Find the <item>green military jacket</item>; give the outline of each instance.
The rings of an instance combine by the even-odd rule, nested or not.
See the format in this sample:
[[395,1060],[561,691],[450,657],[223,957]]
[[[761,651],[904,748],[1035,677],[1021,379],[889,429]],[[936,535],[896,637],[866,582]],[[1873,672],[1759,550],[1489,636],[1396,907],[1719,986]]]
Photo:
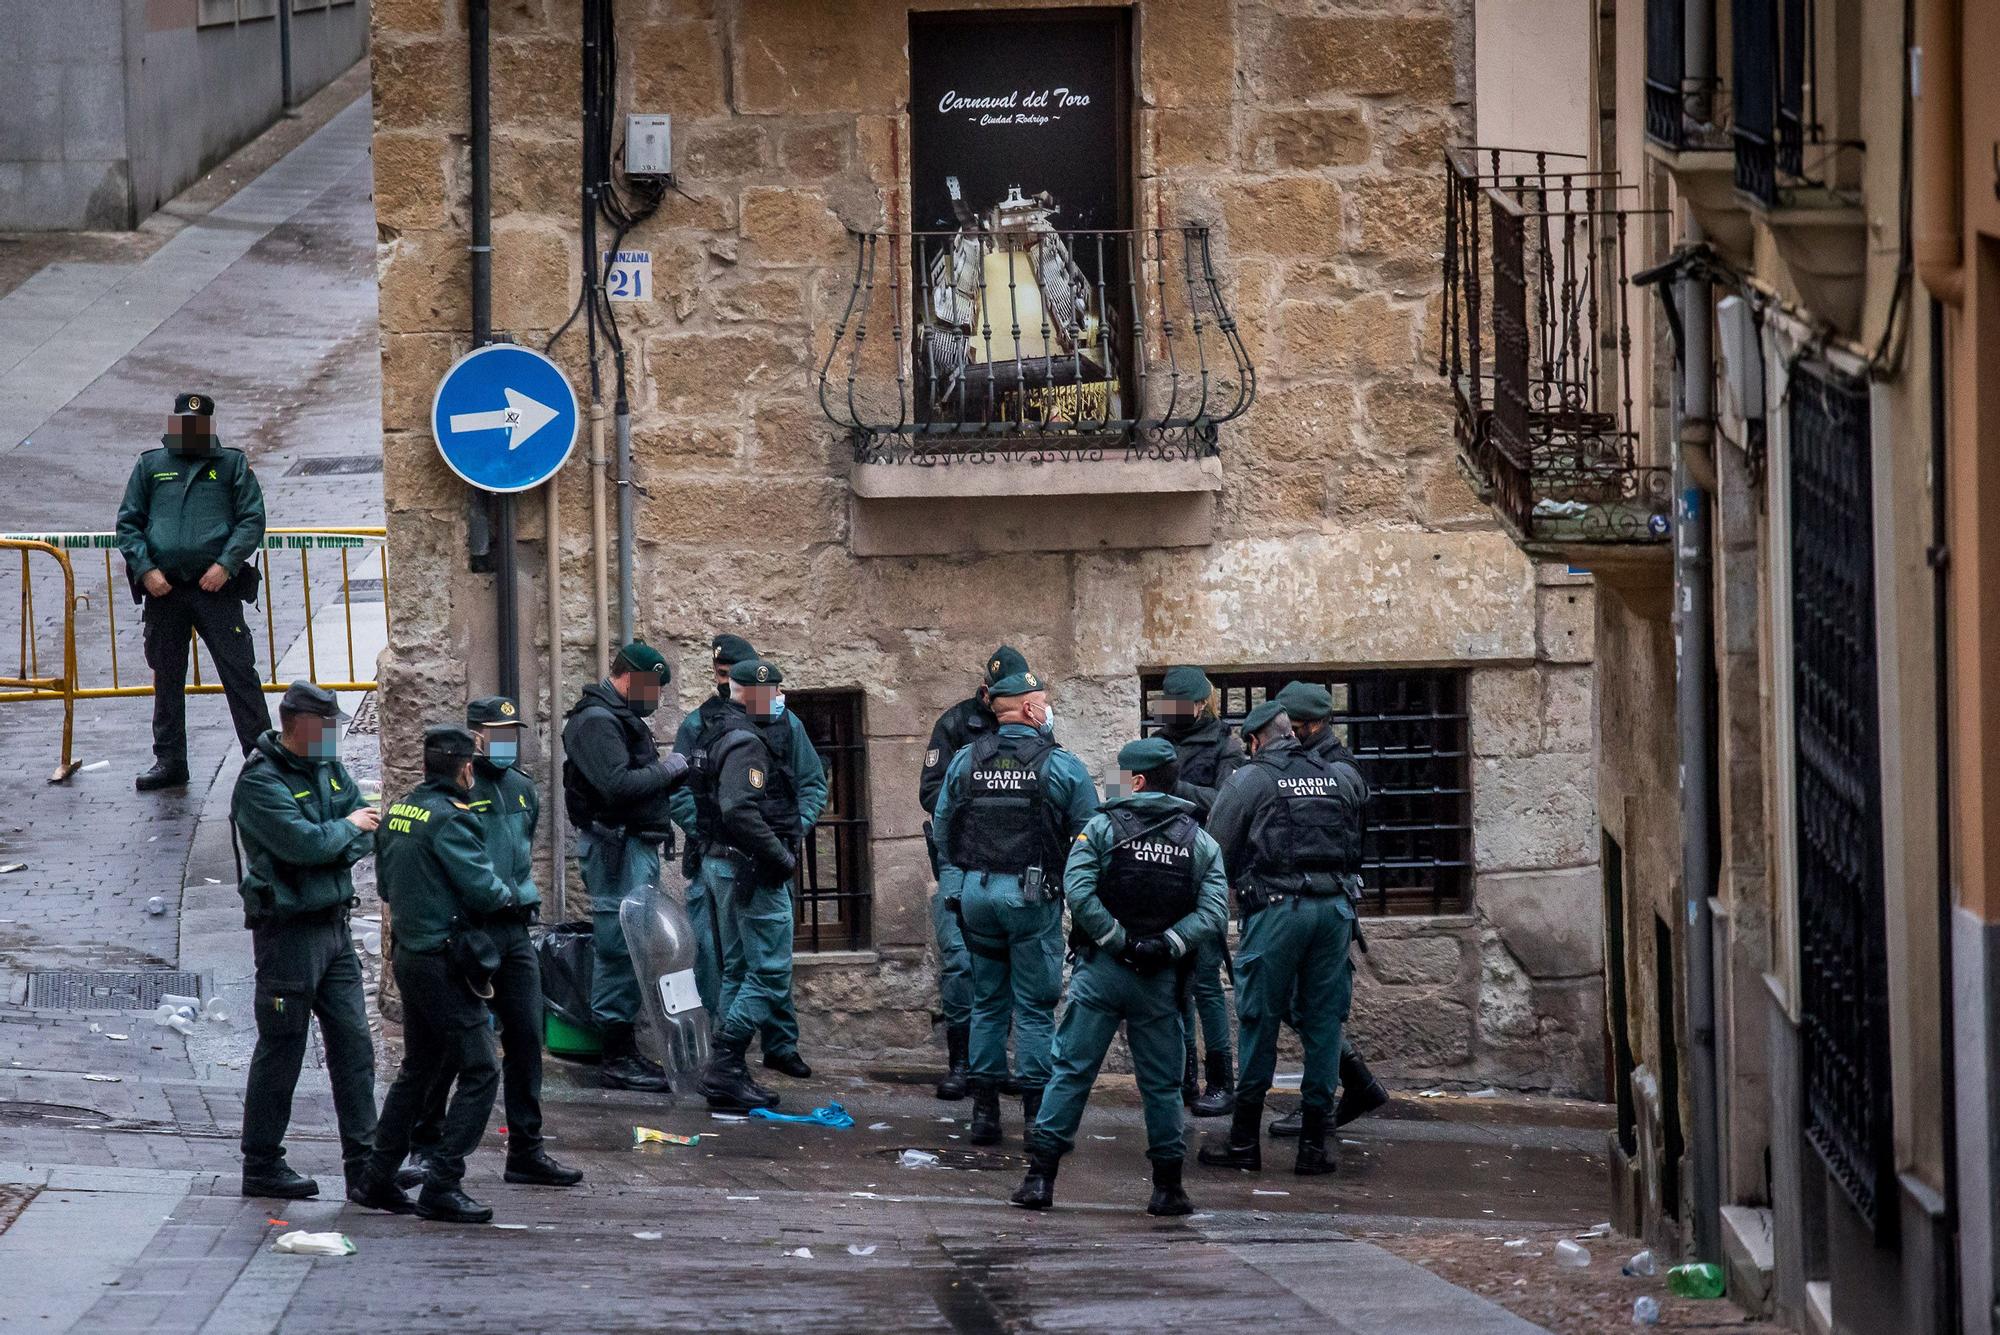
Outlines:
[[231,815],[239,835],[245,864],[239,888],[249,926],[264,926],[305,915],[329,912],[353,900],[354,892],[350,868],[371,852],[370,836],[345,818],[363,804],[357,786],[338,759],[317,760],[298,756],[283,746],[278,732],[270,729],[260,736],[232,792]]
[[[1196,804],[1162,792],[1143,791],[1107,800],[1073,840],[1064,875],[1064,893],[1076,931],[1114,955],[1124,949],[1128,933],[1098,898],[1098,880],[1110,859],[1110,851],[1117,838],[1116,828],[1102,810],[1121,806],[1150,817],[1164,818],[1179,810],[1197,816]],[[1228,922],[1228,888],[1221,849],[1205,831],[1197,830],[1192,860],[1197,886],[1197,906],[1164,933],[1176,958],[1181,958],[1204,940],[1220,940]]]
[[512,891],[511,907],[539,906],[539,892],[533,878],[532,849],[539,818],[540,800],[536,783],[517,768],[494,766],[483,758],[474,758],[474,784],[467,802],[482,826],[485,849],[497,875]]
[[144,452],[130,475],[116,522],[117,541],[135,591],[147,573],[157,568],[173,584],[196,582],[211,564],[219,564],[232,578],[262,545],[267,525],[261,488],[242,450],[222,447],[205,456],[187,457],[162,447]]
[[397,948],[423,954],[443,949],[455,928],[506,907],[513,901],[513,889],[497,875],[485,848],[484,831],[466,793],[443,780],[428,779],[402,799],[388,806],[376,834],[378,889],[391,910],[392,937]]

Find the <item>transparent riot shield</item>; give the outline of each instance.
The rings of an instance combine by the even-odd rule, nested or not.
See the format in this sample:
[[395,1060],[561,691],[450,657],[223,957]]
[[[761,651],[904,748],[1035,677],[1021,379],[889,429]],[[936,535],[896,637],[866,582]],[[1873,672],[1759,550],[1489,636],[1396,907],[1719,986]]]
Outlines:
[[683,900],[662,888],[657,880],[632,892],[620,905],[620,921],[643,996],[648,1020],[639,1037],[643,1051],[671,1072],[692,1073],[705,1066],[709,1051],[710,1018],[701,1003],[695,980],[696,947],[693,928]]

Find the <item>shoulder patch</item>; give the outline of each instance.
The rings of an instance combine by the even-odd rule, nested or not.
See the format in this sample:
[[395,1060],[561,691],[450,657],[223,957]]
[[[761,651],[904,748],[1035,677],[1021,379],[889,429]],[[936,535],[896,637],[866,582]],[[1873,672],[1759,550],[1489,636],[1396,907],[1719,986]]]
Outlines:
[[748,780],[752,788],[762,789],[765,782],[764,772],[752,766],[748,771]]
[[931,748],[926,752],[924,763],[926,768],[935,766],[939,761],[941,754],[940,748]]

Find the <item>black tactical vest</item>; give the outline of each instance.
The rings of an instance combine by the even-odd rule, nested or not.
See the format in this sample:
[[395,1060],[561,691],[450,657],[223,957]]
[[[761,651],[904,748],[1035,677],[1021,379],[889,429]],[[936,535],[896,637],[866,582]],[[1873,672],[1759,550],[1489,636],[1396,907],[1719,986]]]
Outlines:
[[1262,750],[1249,762],[1267,768],[1275,777],[1278,791],[1254,816],[1251,830],[1252,872],[1264,883],[1294,883],[1301,874],[1321,873],[1336,875],[1360,871],[1362,824],[1357,789],[1351,778],[1304,748],[1287,747],[1277,750]]
[[1217,788],[1220,761],[1231,736],[1228,725],[1218,725],[1211,729],[1199,729],[1180,739],[1168,738],[1175,746],[1180,779],[1184,782],[1206,788]]
[[701,724],[689,762],[688,787],[695,803],[696,812],[693,844],[697,849],[715,837],[719,821],[719,804],[717,798],[718,769],[709,762],[710,753],[725,733],[729,712],[724,702],[711,699],[697,709]]
[[790,844],[799,834],[799,809],[797,785],[792,760],[792,731],[783,717],[761,722],[730,710],[719,718],[712,740],[705,740],[698,750],[700,757],[696,794],[698,817],[704,799],[709,805],[711,824],[705,829],[698,824],[698,832],[705,841],[720,838],[719,784],[722,741],[728,734],[739,732],[755,735],[762,741],[770,762],[762,787],[757,794],[757,804],[769,829],[781,840]]
[[[669,800],[664,794],[642,808],[628,809],[612,807],[595,789],[567,753],[563,765],[565,809],[572,827],[585,830],[599,824],[672,843],[674,833],[669,812]],[[644,720],[634,715],[614,711],[600,701],[587,696],[566,716],[572,720],[592,709],[610,713],[619,726],[629,765],[649,765],[660,758],[658,744]]]
[[1114,847],[1098,881],[1098,897],[1107,910],[1133,936],[1159,935],[1196,908],[1197,890],[1193,856],[1199,826],[1185,811],[1167,819],[1157,812],[1149,813],[1121,807],[1105,810],[1114,832]]
[[1021,737],[992,732],[980,736],[971,744],[964,793],[955,807],[948,845],[951,863],[964,870],[1018,874],[1035,865],[1059,878],[1065,852],[1061,832],[1054,828],[1046,798],[1047,761],[1057,748],[1053,740],[1045,736]]

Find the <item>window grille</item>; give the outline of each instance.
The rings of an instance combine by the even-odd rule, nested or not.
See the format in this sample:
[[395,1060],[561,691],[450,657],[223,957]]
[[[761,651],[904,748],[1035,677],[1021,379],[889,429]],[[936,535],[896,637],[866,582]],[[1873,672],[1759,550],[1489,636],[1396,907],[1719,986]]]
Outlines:
[[867,949],[871,942],[872,893],[867,802],[867,754],[863,730],[863,694],[860,690],[788,691],[785,706],[801,718],[825,769],[829,790],[828,803],[804,849],[795,883],[795,951],[816,952]]

